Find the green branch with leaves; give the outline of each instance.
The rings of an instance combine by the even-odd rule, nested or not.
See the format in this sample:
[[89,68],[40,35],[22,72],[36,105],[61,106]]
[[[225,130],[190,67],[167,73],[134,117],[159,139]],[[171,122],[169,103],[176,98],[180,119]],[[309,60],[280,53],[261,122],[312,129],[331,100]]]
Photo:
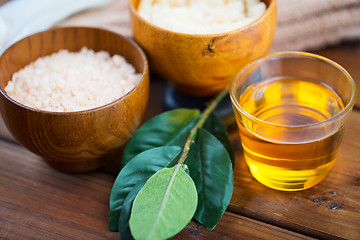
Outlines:
[[109,231],[119,231],[121,239],[166,239],[170,238],[179,232],[194,218],[208,230],[212,230],[221,218],[231,198],[233,189],[233,166],[235,158],[225,125],[213,112],[221,100],[228,94],[225,89],[216,97],[202,113],[195,109],[178,109],[166,112],[156,116],[140,127],[129,142],[124,152],[122,168],[114,183],[110,197],[110,208]]

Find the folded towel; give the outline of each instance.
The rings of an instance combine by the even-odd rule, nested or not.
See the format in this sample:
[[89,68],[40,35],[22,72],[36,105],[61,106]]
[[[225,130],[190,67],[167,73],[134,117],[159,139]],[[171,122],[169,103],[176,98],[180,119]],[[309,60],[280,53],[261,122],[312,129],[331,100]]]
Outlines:
[[360,39],[360,0],[300,0],[278,0],[278,22],[273,45],[270,51],[291,50],[312,50],[322,48],[329,45],[338,43],[343,40],[347,40]]
[[[336,44],[343,40],[354,39],[360,39],[360,0],[282,0],[278,0],[278,23],[271,52],[286,50],[312,50],[322,48],[332,44]],[[126,36],[132,36],[129,19],[128,0],[114,0],[111,4],[105,7],[97,9],[85,11],[74,15],[59,24],[61,26],[91,26],[102,27],[117,32]]]
[[90,10],[86,10],[70,17],[59,23],[58,26],[80,26],[99,27],[107,29],[129,37],[132,35],[130,24],[130,20],[129,5],[128,0],[113,0],[108,6]]

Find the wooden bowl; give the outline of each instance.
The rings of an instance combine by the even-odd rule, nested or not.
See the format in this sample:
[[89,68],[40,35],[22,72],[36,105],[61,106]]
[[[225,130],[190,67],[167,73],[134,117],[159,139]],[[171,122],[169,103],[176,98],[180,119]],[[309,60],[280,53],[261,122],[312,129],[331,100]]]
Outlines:
[[230,82],[238,70],[247,63],[265,55],[268,51],[272,43],[276,22],[276,0],[264,0],[267,6],[267,9],[263,16],[249,25],[226,33],[200,35],[179,33],[163,29],[150,23],[142,18],[138,13],[136,9],[140,0],[130,0],[130,8],[131,24],[134,38],[145,51],[149,60],[150,69],[157,73],[169,81],[175,88],[188,95],[201,96],[210,96],[229,86]]
[[[3,119],[7,127],[16,140],[32,152],[41,156],[50,165],[59,170],[69,172],[84,172],[94,170],[105,164],[111,154],[127,142],[141,123],[144,116],[147,104],[149,91],[149,75],[147,59],[145,55],[136,43],[115,33],[100,29],[80,27],[66,27],[53,29],[35,34],[19,41],[6,50],[0,58],[0,108]],[[15,101],[6,94],[4,89],[14,73],[38,58],[65,49],[72,51],[78,51],[84,46],[95,51],[104,50],[112,54],[120,54],[135,67],[136,71],[142,74],[142,79],[134,89],[124,96],[106,105],[88,110],[76,112],[53,112],[37,110]]]

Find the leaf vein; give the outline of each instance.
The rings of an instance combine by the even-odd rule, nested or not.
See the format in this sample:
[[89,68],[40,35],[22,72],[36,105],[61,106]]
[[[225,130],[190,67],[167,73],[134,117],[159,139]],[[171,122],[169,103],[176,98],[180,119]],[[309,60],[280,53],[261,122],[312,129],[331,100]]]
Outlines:
[[165,206],[165,203],[167,199],[167,197],[173,184],[175,177],[181,165],[182,164],[177,164],[177,165],[172,176],[168,186],[164,194],[163,200],[162,200],[159,211],[156,218],[151,230],[149,233],[148,238],[146,239],[151,239],[151,237],[159,220],[163,210]]

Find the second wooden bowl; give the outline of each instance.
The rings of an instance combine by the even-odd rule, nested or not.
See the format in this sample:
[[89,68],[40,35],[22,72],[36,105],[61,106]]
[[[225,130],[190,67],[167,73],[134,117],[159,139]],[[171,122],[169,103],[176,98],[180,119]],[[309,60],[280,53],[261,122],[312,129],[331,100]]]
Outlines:
[[149,60],[150,68],[166,79],[176,88],[182,92],[189,95],[200,96],[210,96],[229,86],[230,82],[238,70],[246,64],[256,59],[265,55],[268,51],[272,43],[276,22],[276,10],[277,0],[264,0],[267,6],[265,13],[258,19],[249,25],[228,32],[215,34],[188,34],[175,32],[161,28],[147,21],[138,14],[137,9],[140,0],[130,0],[130,10],[131,22],[134,38],[145,51]]
[[[113,152],[126,143],[141,123],[147,106],[149,90],[149,71],[146,57],[136,43],[115,33],[101,29],[78,27],[69,27],[67,28],[58,28],[34,34],[16,43],[6,50],[0,58],[0,108],[3,119],[7,127],[16,140],[28,149],[44,158],[47,163],[59,170],[69,172],[84,172],[96,169],[103,165]],[[106,105],[83,111],[75,112],[55,112],[43,111],[28,107],[15,101],[6,94],[4,89],[13,74],[39,57],[49,55],[62,49],[67,49],[71,51],[78,51],[84,46],[95,51],[103,50],[108,52],[112,55],[117,54],[124,56],[126,60],[134,66],[137,72],[142,73],[142,79],[134,89],[124,96]]]

